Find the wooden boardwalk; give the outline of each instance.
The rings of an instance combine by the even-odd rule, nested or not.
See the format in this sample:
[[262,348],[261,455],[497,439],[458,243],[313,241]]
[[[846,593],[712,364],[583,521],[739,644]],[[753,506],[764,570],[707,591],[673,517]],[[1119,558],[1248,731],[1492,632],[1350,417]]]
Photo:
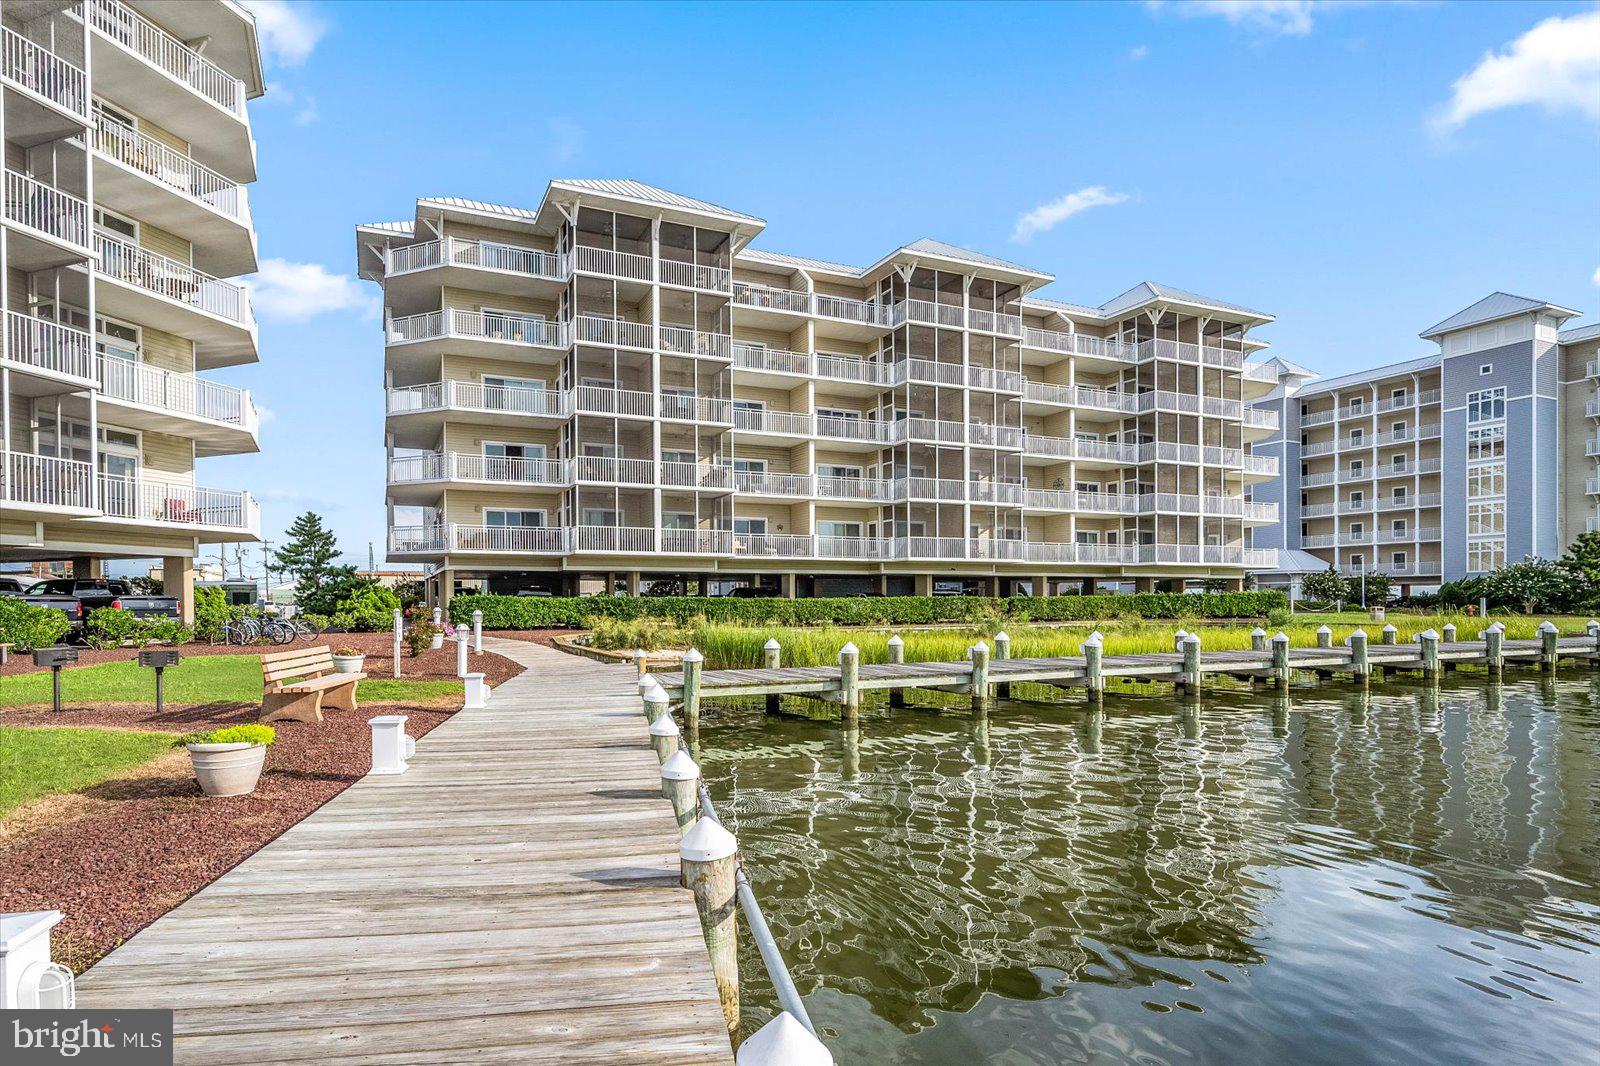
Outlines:
[[405,775],[364,779],[108,956],[79,981],[79,1007],[175,1007],[176,1061],[195,1063],[323,1063],[566,1062],[732,1063],[730,1047],[693,899],[678,883],[677,832],[641,718],[635,673],[519,641],[487,639],[486,647],[528,665],[528,671],[495,690],[488,709],[463,711],[422,739]]

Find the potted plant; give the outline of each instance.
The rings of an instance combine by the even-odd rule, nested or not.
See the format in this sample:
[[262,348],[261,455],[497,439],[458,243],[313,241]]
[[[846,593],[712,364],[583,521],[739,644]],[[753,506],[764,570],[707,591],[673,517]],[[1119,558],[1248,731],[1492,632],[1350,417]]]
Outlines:
[[225,797],[245,795],[254,791],[263,768],[266,748],[275,741],[275,729],[264,725],[241,725],[192,734],[179,739],[189,752],[197,780],[204,794],[211,797]]
[[335,651],[332,655],[335,673],[346,674],[358,673],[363,672],[365,653],[358,648],[344,647]]
[[437,650],[442,649],[447,636],[453,635],[451,626],[447,623],[442,627],[429,624],[432,632],[430,643],[430,648]]

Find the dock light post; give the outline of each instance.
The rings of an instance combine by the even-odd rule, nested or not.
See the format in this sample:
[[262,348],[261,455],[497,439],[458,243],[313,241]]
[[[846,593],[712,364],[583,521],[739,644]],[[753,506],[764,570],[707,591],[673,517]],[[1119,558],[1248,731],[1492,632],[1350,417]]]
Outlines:
[[709,816],[697,820],[680,842],[680,857],[684,882],[694,895],[727,1028],[731,1034],[738,1030],[740,1011],[737,948],[737,842],[734,836]]
[[[766,670],[778,670],[781,665],[781,643],[773,636],[767,640],[763,646],[763,665]],[[769,714],[775,714],[780,710],[781,702],[781,696],[776,693],[768,693],[765,698],[765,711]]]
[[474,609],[471,617],[472,625],[472,638],[473,652],[480,655],[483,651],[482,638],[482,628],[483,614],[481,610]]
[[442,625],[442,607],[436,606],[432,609],[431,616],[431,621],[434,626],[438,627]]
[[663,764],[678,751],[680,743],[680,732],[670,714],[664,714],[650,723],[649,732],[652,746],[658,756],[658,762]]
[[680,836],[688,832],[695,820],[697,808],[697,793],[700,774],[699,768],[686,749],[681,747],[661,764],[662,793],[671,803]]
[[[897,634],[892,634],[887,643],[888,663],[896,665],[903,665],[905,660],[904,651],[904,640]],[[889,689],[889,704],[891,708],[903,708],[905,704],[905,694],[902,688],[896,686]]]
[[643,694],[643,711],[647,721],[652,724],[664,717],[668,716],[668,697],[663,687],[653,683],[651,688]]
[[53,712],[61,713],[61,670],[64,665],[78,662],[78,651],[74,648],[63,646],[56,646],[33,651],[33,658],[36,666],[50,668],[52,672],[52,694]]
[[155,672],[155,708],[158,714],[163,711],[163,674],[166,667],[179,665],[180,653],[175,649],[146,649],[139,650],[138,662],[141,667],[153,668]]

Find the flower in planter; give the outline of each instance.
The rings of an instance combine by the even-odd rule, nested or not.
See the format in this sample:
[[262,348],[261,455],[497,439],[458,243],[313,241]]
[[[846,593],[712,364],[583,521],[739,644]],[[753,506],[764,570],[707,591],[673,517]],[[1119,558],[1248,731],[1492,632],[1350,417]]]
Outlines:
[[341,657],[350,657],[363,656],[364,652],[360,649],[346,646],[336,650],[334,654]]

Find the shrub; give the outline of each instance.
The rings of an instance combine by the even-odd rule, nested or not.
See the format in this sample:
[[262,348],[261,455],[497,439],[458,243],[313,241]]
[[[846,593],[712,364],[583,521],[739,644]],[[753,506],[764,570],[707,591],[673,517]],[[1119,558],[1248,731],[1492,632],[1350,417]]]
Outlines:
[[757,599],[662,596],[522,597],[477,594],[458,596],[450,602],[450,618],[458,623],[469,623],[473,610],[482,610],[485,629],[588,628],[601,619],[664,618],[685,626],[699,617],[710,623],[797,626],[840,625],[907,625],[953,622],[975,625],[1026,618],[1038,621],[1095,621],[1123,617],[1170,619],[1190,615],[1206,618],[1259,617],[1288,603],[1282,591],[1267,591],[1214,594],[1157,593],[998,599],[975,597],[878,597],[787,599]]
[[393,613],[400,605],[399,599],[388,589],[375,585],[369,585],[357,589],[341,602],[332,619],[333,626],[341,630],[359,632],[372,632],[390,628],[393,623]]
[[1330,565],[1327,570],[1307,575],[1303,580],[1302,589],[1305,599],[1328,602],[1349,599],[1350,586],[1348,581]]
[[214,643],[224,639],[223,627],[233,616],[234,609],[228,604],[225,592],[219,587],[195,588],[195,633],[199,639]]
[[418,613],[405,629],[404,634],[409,655],[414,658],[430,647],[433,636],[441,630],[428,619]]
[[20,599],[7,596],[0,596],[0,643],[10,643],[20,652],[28,652],[55,644],[70,631],[71,624],[65,612],[58,609],[29,604]]
[[176,743],[180,745],[193,744],[247,743],[267,746],[275,742],[275,729],[270,726],[255,724],[245,724],[192,733],[180,737]]
[[1269,626],[1279,630],[1293,623],[1293,611],[1287,607],[1280,607],[1270,610],[1267,614],[1266,619]]
[[139,618],[127,611],[108,607],[93,610],[86,621],[86,638],[92,646],[99,648],[115,648],[129,642],[140,647],[153,642],[183,644],[193,639],[194,630],[182,623],[179,619],[162,617]]
[[625,650],[640,649],[652,651],[667,647],[686,646],[691,632],[673,620],[661,618],[644,618],[624,620],[603,617],[595,619],[590,640],[591,646],[611,650]]

